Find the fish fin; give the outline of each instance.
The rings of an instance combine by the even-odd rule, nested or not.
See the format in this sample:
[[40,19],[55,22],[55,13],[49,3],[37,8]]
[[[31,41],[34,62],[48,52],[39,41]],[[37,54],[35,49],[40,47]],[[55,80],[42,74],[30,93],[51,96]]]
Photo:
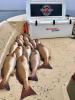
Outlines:
[[44,60],[41,56],[41,60],[44,61]]
[[0,89],[4,89],[4,84],[3,80],[1,80],[0,85]]
[[27,79],[29,80],[38,81],[38,78],[36,74],[33,76],[31,76]]
[[15,70],[9,75],[13,77],[16,72]]
[[14,77],[14,73],[11,73],[10,76]]
[[5,89],[9,91],[10,89],[10,87],[8,81],[5,85],[4,81],[1,81],[0,84],[0,89]]
[[29,60],[30,70],[31,71],[32,71],[31,64]]
[[51,58],[51,56],[49,56],[49,61]]
[[32,95],[36,95],[36,93],[29,85],[27,89],[26,89],[23,87],[20,100],[21,100],[26,97]]
[[75,82],[75,73],[73,76],[72,74],[72,78]]
[[10,91],[10,86],[8,82],[7,82],[4,87],[7,91]]
[[52,69],[52,67],[49,63],[47,64],[42,64],[38,69],[44,68],[45,69]]

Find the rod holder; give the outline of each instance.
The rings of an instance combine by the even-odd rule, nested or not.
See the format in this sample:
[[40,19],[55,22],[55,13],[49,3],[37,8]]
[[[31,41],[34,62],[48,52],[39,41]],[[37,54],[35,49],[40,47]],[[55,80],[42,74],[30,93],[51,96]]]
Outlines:
[[37,19],[35,22],[35,26],[39,25],[38,24]]
[[55,20],[53,20],[53,25],[55,25]]

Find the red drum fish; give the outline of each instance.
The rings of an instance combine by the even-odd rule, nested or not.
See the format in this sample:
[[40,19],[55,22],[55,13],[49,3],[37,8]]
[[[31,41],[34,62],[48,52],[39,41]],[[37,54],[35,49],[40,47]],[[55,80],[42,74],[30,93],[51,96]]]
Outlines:
[[37,50],[33,50],[30,57],[31,70],[32,71],[30,76],[29,79],[30,80],[38,81],[37,75],[36,74],[38,66],[39,68],[40,62],[40,55],[38,51]]
[[29,65],[26,57],[23,55],[24,56],[20,56],[17,61],[16,72],[16,76],[18,80],[23,86],[22,92],[21,95],[21,99],[20,97],[21,100],[26,97],[31,95],[35,95],[36,93],[35,92],[31,87],[28,80],[29,74]]
[[1,70],[1,74],[2,80],[0,84],[0,89],[4,89],[4,88],[8,90],[10,90],[10,87],[8,82],[10,77],[10,76],[14,70],[14,69],[16,65],[16,54],[14,53],[7,55],[4,62],[3,66]]
[[43,65],[39,68],[43,68],[41,67],[45,68],[52,69],[51,65],[49,63],[49,58],[50,58],[48,49],[42,44],[40,42],[37,38],[36,41],[37,48],[43,61],[44,61]]

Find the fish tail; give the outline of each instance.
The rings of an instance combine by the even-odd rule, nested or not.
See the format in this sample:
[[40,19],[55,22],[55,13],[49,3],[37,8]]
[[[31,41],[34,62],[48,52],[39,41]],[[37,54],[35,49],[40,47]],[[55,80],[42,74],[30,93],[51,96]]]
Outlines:
[[36,74],[33,75],[35,76],[31,76],[27,79],[29,80],[38,81],[38,78]]
[[4,89],[4,85],[5,87],[3,80],[0,80],[1,81],[0,84],[0,89]]
[[41,68],[48,69],[52,69],[52,67],[48,62],[47,64],[43,64],[38,68],[41,69]]
[[3,81],[1,81],[0,85],[0,89],[5,89],[9,91],[10,91],[10,87],[8,82],[6,83]]
[[10,86],[8,82],[5,84],[5,89],[8,91],[10,91]]
[[24,87],[23,87],[20,100],[21,100],[28,96],[32,95],[36,95],[36,93],[29,85],[26,90]]

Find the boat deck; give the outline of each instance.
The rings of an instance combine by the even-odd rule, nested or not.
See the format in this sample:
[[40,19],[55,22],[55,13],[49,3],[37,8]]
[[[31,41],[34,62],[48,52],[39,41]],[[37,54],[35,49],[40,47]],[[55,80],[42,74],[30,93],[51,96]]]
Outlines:
[[[49,50],[51,57],[50,64],[52,65],[53,69],[41,69],[37,71],[38,78],[38,82],[36,82],[30,81],[30,84],[35,91],[36,91],[37,95],[33,96],[30,96],[24,99],[25,100],[70,100],[66,90],[66,87],[68,84],[72,75],[75,71],[75,40],[70,38],[57,38],[53,39],[41,39],[41,41]],[[10,22],[6,23],[6,27],[4,24],[0,30],[0,54],[1,60],[4,59],[5,56],[7,52],[4,52],[9,49],[10,46],[13,41],[11,43],[11,37],[10,39],[13,30],[14,34],[14,36],[12,36],[14,40],[14,38],[16,33],[18,34],[17,29],[24,23],[16,24],[19,22],[11,22],[9,23]],[[0,100],[19,100],[20,95],[22,90],[22,87],[16,79],[16,77],[15,76],[10,78],[9,82],[11,89],[9,92],[4,90],[0,91]],[[8,42],[8,45],[5,44]],[[19,32],[21,30],[20,28]],[[9,35],[4,35],[7,34]],[[8,49],[5,49],[6,48]]]
[[[30,83],[34,90],[36,91],[37,95],[35,96],[31,96],[26,98],[25,100],[70,100],[68,99],[64,99],[65,97],[64,98],[66,91],[65,93],[64,93],[66,85],[67,85],[69,81],[71,76],[75,71],[75,40],[68,38],[58,38],[54,39],[45,39],[40,41],[49,49],[51,57],[50,63],[53,67],[53,69],[52,70],[48,69],[41,69],[37,71],[37,73],[39,81],[37,82],[33,82],[31,81]],[[8,100],[9,97],[9,100],[17,100],[19,99],[22,87],[17,81],[15,77],[11,77],[9,82],[11,87],[11,88],[10,92],[7,92],[3,90],[4,91],[0,91],[0,100]]]

